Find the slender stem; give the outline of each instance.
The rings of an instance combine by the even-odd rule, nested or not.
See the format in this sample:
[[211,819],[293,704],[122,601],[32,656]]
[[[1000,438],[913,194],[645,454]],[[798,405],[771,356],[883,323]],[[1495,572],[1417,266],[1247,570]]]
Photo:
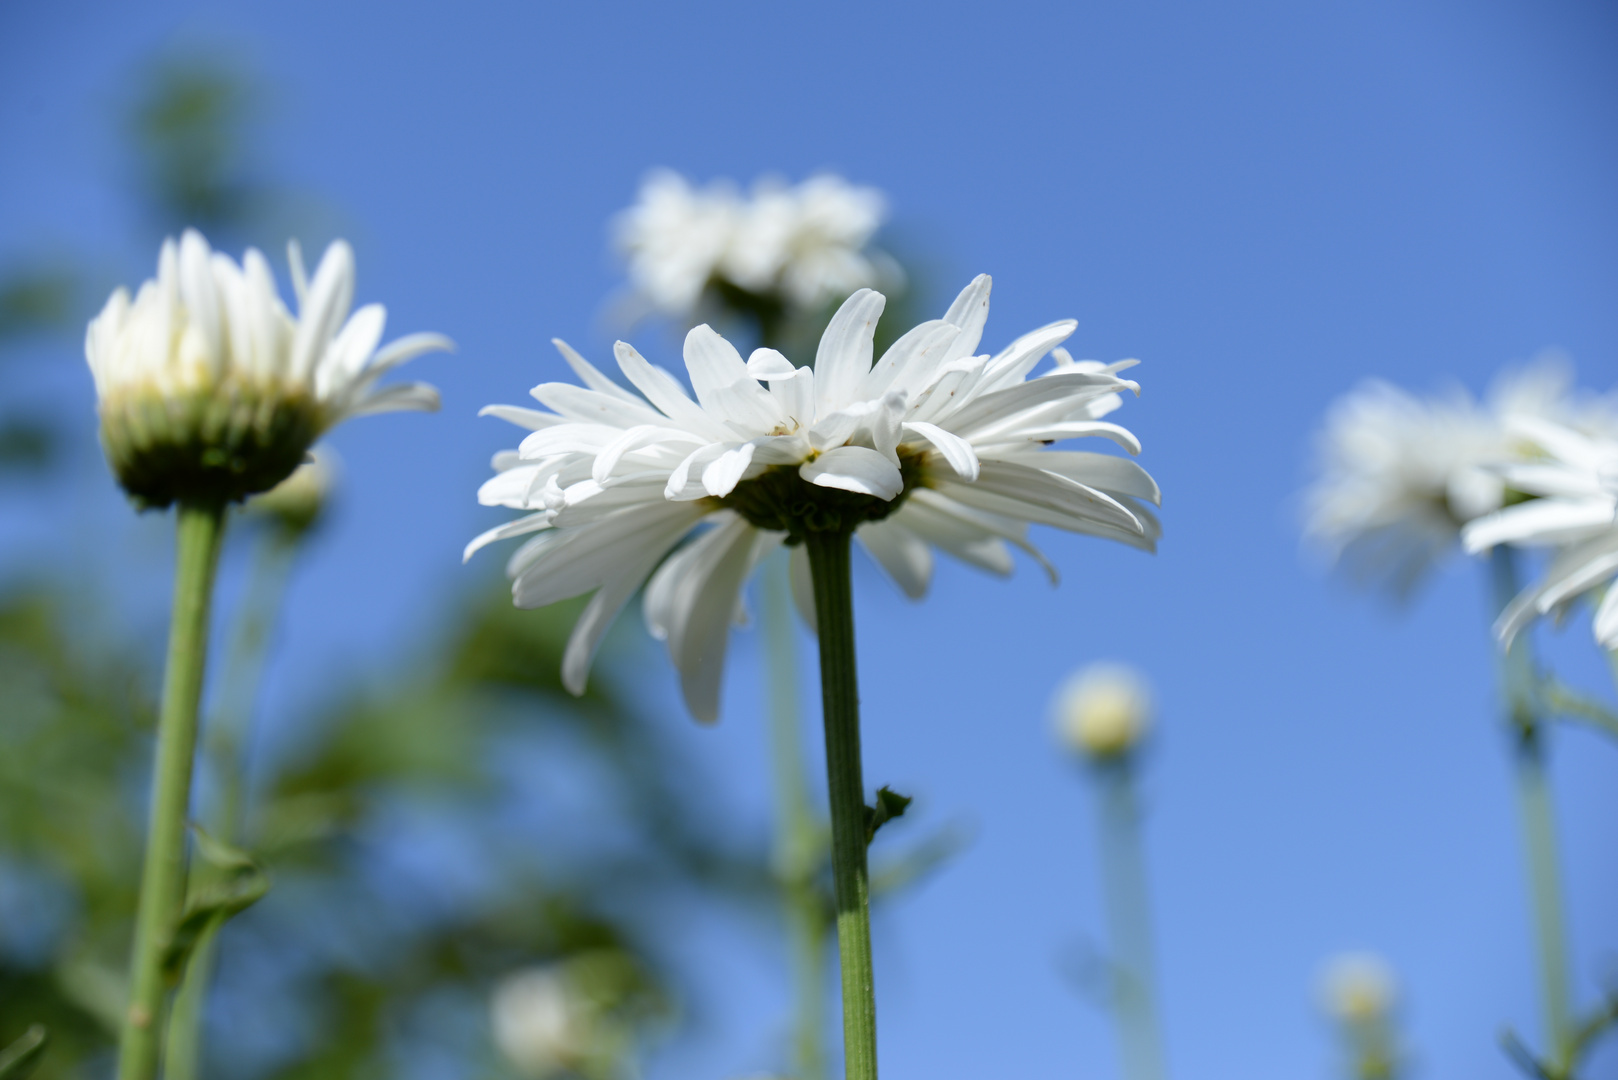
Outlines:
[[[1514,733],[1518,804],[1526,850],[1534,931],[1538,954],[1542,1004],[1548,1062],[1559,1077],[1570,1068],[1574,1027],[1570,998],[1570,983],[1554,811],[1545,766],[1547,728],[1539,721],[1534,698],[1535,670],[1528,634],[1519,634],[1503,659],[1503,688]],[[1497,609],[1503,609],[1517,593],[1519,586],[1513,550],[1503,545],[1492,549],[1491,571]]]
[[186,858],[185,828],[198,723],[198,711],[205,667],[211,597],[223,527],[223,507],[217,504],[182,504],[178,507],[176,569],[170,635],[159,722],[147,848],[139,899],[131,968],[131,999],[122,1034],[118,1074],[120,1080],[154,1080],[159,1068],[165,989],[160,960],[184,903]]
[[1140,824],[1141,817],[1135,785],[1135,758],[1129,754],[1096,766],[1099,794],[1103,879],[1112,950],[1112,1003],[1118,1027],[1124,1076],[1129,1080],[1162,1080],[1166,1075],[1153,985],[1154,961]]
[[849,1080],[875,1080],[877,1073],[875,1009],[870,936],[867,840],[861,757],[850,560],[851,531],[809,532],[804,540],[810,560],[818,626],[829,795],[832,825],[832,853],[844,1020],[845,1077]]
[[822,856],[821,835],[810,804],[804,772],[798,686],[797,645],[793,621],[787,554],[779,553],[764,565],[761,576],[761,611],[767,662],[771,755],[776,803],[775,869],[788,930],[794,998],[793,1053],[794,1076],[801,1080],[822,1080],[825,1070],[823,1044],[824,960],[829,926],[814,879]]
[[[256,547],[254,567],[234,626],[214,710],[207,726],[204,750],[219,793],[207,816],[209,833],[221,840],[237,844],[243,833],[251,724],[270,639],[300,535],[291,530],[271,526]],[[184,979],[172,1005],[164,1066],[164,1080],[195,1080],[201,1073],[203,1015],[217,960],[218,934],[223,927],[216,925],[204,931],[186,967]]]

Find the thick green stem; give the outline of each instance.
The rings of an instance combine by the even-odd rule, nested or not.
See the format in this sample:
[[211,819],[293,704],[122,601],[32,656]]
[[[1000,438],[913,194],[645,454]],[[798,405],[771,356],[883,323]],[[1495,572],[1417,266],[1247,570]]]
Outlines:
[[814,878],[823,856],[821,834],[810,803],[804,774],[798,688],[797,643],[793,623],[788,561],[784,552],[766,562],[761,575],[761,611],[767,662],[771,755],[776,801],[776,829],[774,861],[788,933],[794,1000],[794,1017],[792,1043],[793,1075],[799,1080],[823,1080],[825,1069],[823,1048],[826,938],[829,928]]
[[1112,1005],[1118,1028],[1124,1077],[1128,1080],[1162,1080],[1166,1075],[1153,984],[1155,964],[1151,936],[1148,897],[1140,825],[1141,816],[1135,786],[1135,759],[1128,755],[1098,765],[1096,770],[1100,799],[1100,833],[1104,888],[1112,951]]
[[[1534,931],[1538,955],[1547,1064],[1555,1076],[1565,1076],[1571,1067],[1574,1030],[1558,851],[1554,813],[1545,765],[1547,730],[1537,715],[1534,696],[1535,670],[1528,634],[1519,634],[1503,659],[1503,690],[1515,739],[1515,767],[1519,807],[1526,850]],[[1507,546],[1497,546],[1491,555],[1491,571],[1497,609],[1504,609],[1519,589],[1514,554]]]
[[877,1075],[875,1005],[870,936],[866,817],[862,774],[850,562],[851,530],[832,532],[807,532],[804,542],[810,559],[818,629],[832,840],[835,904],[843,999],[845,1074],[847,1080],[874,1080]]
[[165,989],[161,960],[184,903],[186,867],[186,824],[198,722],[198,710],[204,675],[212,591],[223,527],[223,507],[219,504],[180,504],[177,517],[177,555],[171,627],[159,723],[146,854],[140,892],[131,967],[131,997],[121,1039],[118,1076],[122,1080],[155,1080],[160,1063]]
[[[217,789],[217,799],[205,817],[211,836],[234,845],[241,840],[244,822],[251,723],[270,639],[300,534],[272,526],[257,546],[255,562],[235,626],[205,738],[205,752]],[[215,925],[204,931],[186,967],[184,979],[172,1005],[164,1067],[164,1080],[196,1080],[201,1073],[203,1015],[217,960],[217,939],[222,926]]]

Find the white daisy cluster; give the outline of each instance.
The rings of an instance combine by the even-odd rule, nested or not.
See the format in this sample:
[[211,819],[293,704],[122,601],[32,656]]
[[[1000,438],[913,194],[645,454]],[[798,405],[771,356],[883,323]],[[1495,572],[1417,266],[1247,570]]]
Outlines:
[[1570,374],[1563,364],[1547,360],[1498,378],[1481,404],[1460,389],[1426,400],[1382,381],[1370,381],[1333,404],[1319,442],[1318,475],[1307,496],[1307,533],[1333,555],[1367,576],[1387,579],[1403,593],[1455,546],[1464,524],[1501,508],[1507,492],[1500,468],[1523,458],[1524,444],[1512,434],[1512,425],[1521,418],[1547,418],[1589,429],[1611,424],[1614,413],[1604,403],[1579,401],[1570,394]]
[[1501,477],[1511,489],[1536,497],[1508,507],[1467,524],[1462,539],[1468,551],[1480,552],[1501,544],[1555,549],[1544,579],[1519,595],[1501,614],[1495,629],[1506,646],[1535,618],[1557,611],[1591,590],[1607,583],[1607,593],[1595,612],[1593,634],[1603,648],[1618,649],[1618,589],[1609,584],[1618,573],[1618,435],[1592,435],[1543,419],[1523,416],[1512,421],[1509,432],[1532,453],[1531,459],[1505,468]]
[[[989,308],[990,279],[984,274],[963,290],[944,316],[907,331],[872,365],[874,328],[886,302],[880,293],[860,289],[841,306],[822,336],[812,371],[767,348],[745,359],[706,324],[689,331],[683,353],[696,398],[623,341],[614,349],[620,369],[639,394],[624,389],[559,341],[558,346],[584,385],[546,383],[531,391],[547,411],[492,405],[483,411],[532,430],[517,449],[496,456],[497,475],[483,485],[479,501],[530,512],[473,540],[466,555],[495,540],[535,533],[509,560],[517,606],[536,607],[594,591],[564,654],[563,683],[580,694],[596,647],[615,615],[644,582],[646,623],[674,655],[689,709],[701,721],[716,720],[727,631],[738,610],[741,588],[755,563],[784,541],[793,544],[794,581],[801,605],[808,606],[808,564],[799,542],[807,532],[854,528],[867,551],[913,597],[927,590],[935,548],[995,573],[1010,573],[1012,545],[1045,562],[1026,538],[1032,522],[1153,549],[1161,530],[1146,504],[1159,502],[1158,488],[1143,468],[1117,455],[1045,449],[1047,444],[1090,435],[1108,438],[1135,454],[1139,444],[1127,430],[1103,418],[1139,387],[1117,373],[1135,362],[1076,362],[1058,347],[1076,325],[1070,319],[1033,330],[993,356],[976,353]],[[1029,375],[1049,355],[1055,365],[1036,378]],[[699,523],[708,527],[681,547]]]
[[625,258],[633,286],[652,307],[674,318],[692,314],[709,285],[721,280],[750,293],[775,297],[788,306],[804,310],[816,308],[862,287],[877,285],[893,272],[882,257],[865,249],[886,215],[885,199],[876,189],[851,185],[840,177],[823,173],[792,187],[776,179],[760,180],[748,198],[722,180],[699,189],[674,171],[656,170],[643,183],[638,202],[618,216],[614,229],[617,247]]
[[333,242],[308,281],[295,243],[289,250],[299,311],[295,318],[281,302],[268,261],[250,248],[240,264],[210,249],[201,234],[189,229],[178,243],[168,239],[161,249],[157,279],[145,282],[133,299],[119,287],[87,329],[86,353],[97,391],[103,446],[124,489],[144,504],[161,507],[177,499],[237,500],[272,487],[295,469],[318,434],[347,417],[405,409],[430,410],[438,406],[438,393],[424,383],[378,386],[382,374],[423,352],[452,347],[443,335],[415,333],[378,350],[386,316],[382,304],[369,304],[350,314],[354,290],[354,256],[346,241]]

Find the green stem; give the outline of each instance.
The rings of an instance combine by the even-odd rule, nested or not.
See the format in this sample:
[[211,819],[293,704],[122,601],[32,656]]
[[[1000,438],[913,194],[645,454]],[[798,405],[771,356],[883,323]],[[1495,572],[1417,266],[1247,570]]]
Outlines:
[[[235,626],[216,698],[217,704],[206,730],[205,753],[218,787],[218,799],[207,818],[210,835],[236,845],[243,833],[251,720],[268,651],[269,640],[296,550],[299,533],[272,526],[256,548],[255,563]],[[216,963],[219,924],[204,931],[191,957],[171,1010],[164,1069],[165,1080],[196,1080],[201,1071],[203,1014]]]
[[1128,755],[1099,765],[1096,770],[1100,793],[1101,848],[1105,897],[1112,947],[1112,1003],[1118,1027],[1124,1076],[1129,1080],[1162,1080],[1166,1075],[1153,984],[1154,962],[1140,824],[1141,815],[1135,785],[1135,759]]
[[206,655],[211,597],[223,527],[222,505],[182,503],[178,508],[176,569],[170,635],[159,722],[147,848],[139,897],[131,969],[131,996],[120,1045],[118,1080],[155,1080],[159,1066],[165,990],[161,959],[184,902],[186,861],[186,823]]
[[[1534,699],[1535,669],[1528,634],[1519,634],[1503,659],[1503,688],[1515,737],[1515,759],[1518,799],[1529,874],[1530,896],[1538,956],[1548,1065],[1556,1076],[1565,1076],[1570,1068],[1574,1027],[1570,998],[1570,983],[1554,811],[1545,766],[1547,729],[1540,723]],[[1514,553],[1504,545],[1492,549],[1491,568],[1497,608],[1503,610],[1519,589]]]
[[824,958],[829,927],[814,879],[823,856],[820,832],[811,807],[804,774],[798,696],[797,645],[793,622],[788,561],[784,552],[766,562],[761,575],[761,611],[767,662],[771,755],[776,801],[776,830],[774,861],[788,934],[794,996],[793,1053],[794,1076],[801,1080],[822,1080],[825,1071],[823,1045]]
[[807,532],[804,542],[810,559],[818,628],[828,781],[832,828],[832,857],[844,1020],[845,1077],[849,1080],[875,1080],[877,1074],[875,1004],[870,936],[867,840],[860,747],[859,715],[850,564],[851,529],[833,532]]

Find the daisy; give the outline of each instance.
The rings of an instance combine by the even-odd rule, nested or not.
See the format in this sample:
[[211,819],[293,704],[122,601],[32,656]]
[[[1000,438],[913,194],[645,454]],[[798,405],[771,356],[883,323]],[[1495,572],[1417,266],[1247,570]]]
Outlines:
[[1307,535],[1363,578],[1387,580],[1399,594],[1407,594],[1422,576],[1455,547],[1463,526],[1502,507],[1506,492],[1499,467],[1521,458],[1521,445],[1508,431],[1517,417],[1543,417],[1593,427],[1609,422],[1610,406],[1581,401],[1569,395],[1570,375],[1564,364],[1546,359],[1497,379],[1482,404],[1460,389],[1426,399],[1375,379],[1335,402],[1320,437],[1317,476],[1307,495]]
[[86,355],[95,383],[104,449],[123,487],[145,506],[162,507],[188,497],[229,503],[274,486],[299,464],[317,436],[348,417],[398,410],[433,410],[439,405],[437,392],[423,383],[379,386],[382,374],[423,352],[453,347],[441,334],[413,334],[378,349],[387,316],[382,304],[369,304],[350,314],[354,288],[354,256],[346,241],[334,241],[308,281],[296,243],[288,248],[300,311],[295,318],[281,302],[267,260],[250,248],[240,264],[212,250],[198,232],[188,229],[179,241],[162,244],[157,277],[144,283],[133,298],[119,287],[87,329]]
[[[1045,524],[1153,550],[1161,529],[1146,505],[1159,502],[1158,486],[1135,462],[1110,454],[1045,448],[1055,442],[1094,435],[1138,453],[1135,436],[1105,418],[1136,385],[1117,374],[1136,362],[1075,362],[1058,347],[1076,325],[1069,319],[1029,332],[994,356],[976,353],[989,307],[990,278],[983,274],[966,287],[944,316],[910,329],[872,365],[874,329],[885,304],[882,294],[863,288],[842,304],[821,339],[812,371],[767,348],[745,359],[706,324],[689,331],[683,352],[695,397],[623,341],[614,349],[621,372],[639,394],[621,387],[563,343],[556,344],[583,384],[546,383],[532,390],[544,410],[492,405],[483,411],[531,430],[517,449],[496,456],[497,474],[479,490],[480,502],[529,512],[472,540],[466,556],[496,540],[536,533],[508,561],[516,605],[533,608],[593,591],[564,654],[563,683],[582,694],[591,658],[615,615],[643,584],[645,622],[671,651],[690,712],[701,721],[716,720],[728,628],[737,616],[742,586],[759,560],[782,543],[792,546],[800,604],[813,607],[802,541],[816,532],[851,531],[909,595],[926,592],[935,548],[995,573],[1010,573],[1012,546],[1049,565],[1026,538],[1029,524]],[[1055,364],[1035,378],[1030,374],[1049,355]]]
[[[1477,554],[1501,544],[1556,549],[1543,580],[1519,594],[1503,611],[1494,628],[1503,645],[1509,646],[1517,634],[1536,618],[1561,608],[1618,575],[1618,436],[1588,435],[1566,426],[1535,418],[1519,418],[1510,425],[1511,433],[1536,453],[1533,460],[1503,468],[1502,479],[1509,488],[1535,497],[1469,523],[1462,534],[1466,550]],[[1609,587],[1594,616],[1593,634],[1603,649],[1618,649],[1618,588]]]
[[877,189],[852,185],[840,177],[825,173],[792,187],[770,177],[758,182],[746,198],[728,181],[717,181],[699,189],[674,171],[660,168],[646,178],[636,204],[620,214],[614,224],[615,245],[626,261],[633,290],[652,309],[677,319],[693,315],[711,289],[741,290],[753,306],[762,303],[799,311],[812,311],[857,289],[901,277],[892,261],[866,247],[886,216],[886,201]]

